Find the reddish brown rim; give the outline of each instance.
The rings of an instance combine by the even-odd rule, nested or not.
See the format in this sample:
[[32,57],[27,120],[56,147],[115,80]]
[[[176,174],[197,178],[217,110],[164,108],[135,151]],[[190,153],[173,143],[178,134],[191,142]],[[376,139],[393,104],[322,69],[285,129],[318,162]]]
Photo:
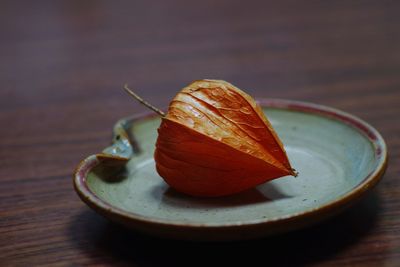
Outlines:
[[[303,220],[314,217],[317,220],[321,219],[339,211],[361,197],[366,192],[376,185],[386,170],[387,164],[387,148],[384,140],[377,130],[362,120],[345,112],[332,108],[310,103],[297,101],[277,99],[259,99],[257,102],[263,107],[292,110],[327,117],[346,124],[356,129],[370,141],[374,148],[377,163],[375,169],[370,173],[352,190],[341,197],[331,202],[303,212],[287,216],[270,219],[216,224],[180,222],[162,220],[143,216],[122,210],[109,204],[96,196],[89,188],[86,182],[86,176],[100,161],[97,155],[90,156],[79,163],[74,173],[73,181],[75,190],[83,201],[92,208],[107,217],[125,224],[134,224],[143,230],[155,227],[178,229],[195,230],[199,228],[216,229],[224,229],[228,228],[233,229],[240,227],[257,228],[260,224],[264,227],[271,226],[272,230],[278,225],[286,225],[290,228],[298,228],[295,224],[299,221],[299,226],[306,224]],[[144,114],[126,119],[126,121],[132,121],[152,117],[148,114]]]

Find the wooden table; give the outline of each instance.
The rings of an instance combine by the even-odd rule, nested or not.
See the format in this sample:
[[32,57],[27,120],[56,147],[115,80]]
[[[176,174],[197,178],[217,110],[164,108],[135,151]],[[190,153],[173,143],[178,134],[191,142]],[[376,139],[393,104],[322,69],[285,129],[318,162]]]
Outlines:
[[[400,266],[400,1],[292,1],[288,2],[244,1],[132,1],[123,3],[114,1],[0,1],[0,266],[80,266],[84,265],[115,266],[210,266],[214,263],[224,266],[239,264],[244,267],[257,262],[267,266]],[[357,115],[377,128],[386,139],[390,152],[390,163],[386,174],[377,188],[356,206],[334,219],[309,229],[256,241],[232,243],[192,243],[156,239],[129,232],[109,222],[91,210],[79,200],[72,187],[71,175],[77,163],[86,156],[99,151],[110,142],[112,124],[121,117],[144,111],[143,107],[134,102],[120,89],[126,81],[143,96],[158,106],[165,106],[178,90],[194,79],[217,78],[229,81],[257,97],[287,98],[329,105]]]

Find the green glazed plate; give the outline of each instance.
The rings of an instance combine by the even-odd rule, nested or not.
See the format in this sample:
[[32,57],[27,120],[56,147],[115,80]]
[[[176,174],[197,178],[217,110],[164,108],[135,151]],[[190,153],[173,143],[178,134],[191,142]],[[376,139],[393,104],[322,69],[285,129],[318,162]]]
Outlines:
[[87,158],[80,163],[74,175],[74,187],[81,199],[90,207],[111,220],[145,233],[170,238],[196,240],[236,240],[256,238],[300,228],[320,221],[333,215],[347,207],[359,198],[376,184],[385,171],[387,163],[387,150],[384,140],[375,129],[363,121],[351,115],[335,109],[308,103],[284,100],[259,100],[260,104],[283,142],[292,165],[300,173],[297,178],[289,176],[274,180],[242,193],[226,197],[214,198],[200,198],[188,196],[177,192],[169,187],[156,172],[153,156],[160,119],[154,115],[146,115],[120,120],[114,128],[113,144],[101,153]]

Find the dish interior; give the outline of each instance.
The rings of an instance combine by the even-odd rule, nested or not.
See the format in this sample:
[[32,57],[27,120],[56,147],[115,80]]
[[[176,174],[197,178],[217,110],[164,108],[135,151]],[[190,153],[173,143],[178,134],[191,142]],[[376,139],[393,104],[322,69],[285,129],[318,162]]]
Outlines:
[[360,184],[375,167],[377,163],[373,145],[361,132],[343,122],[320,115],[284,109],[264,108],[266,114],[282,141],[292,165],[300,173],[297,178],[289,176],[274,180],[247,191],[232,196],[216,198],[200,198],[188,196],[177,192],[169,187],[156,172],[153,157],[155,143],[160,119],[156,117],[150,117],[136,121],[127,129],[130,136],[134,136],[140,150],[129,160],[124,173],[115,174],[95,167],[87,176],[88,187],[99,198],[115,207],[135,215],[167,222],[209,225],[220,225],[236,223],[242,224],[253,222],[279,219],[312,210],[340,198]]

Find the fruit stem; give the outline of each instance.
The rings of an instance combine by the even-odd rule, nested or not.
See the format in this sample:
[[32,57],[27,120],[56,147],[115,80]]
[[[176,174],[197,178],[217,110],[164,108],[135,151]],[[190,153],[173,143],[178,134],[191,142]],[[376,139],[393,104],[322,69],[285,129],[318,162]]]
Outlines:
[[135,93],[130,89],[129,88],[127,84],[125,84],[123,88],[127,93],[138,101],[142,104],[149,108],[158,114],[162,117],[165,117],[165,113],[159,109],[149,103],[142,98],[138,95]]

